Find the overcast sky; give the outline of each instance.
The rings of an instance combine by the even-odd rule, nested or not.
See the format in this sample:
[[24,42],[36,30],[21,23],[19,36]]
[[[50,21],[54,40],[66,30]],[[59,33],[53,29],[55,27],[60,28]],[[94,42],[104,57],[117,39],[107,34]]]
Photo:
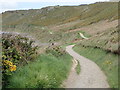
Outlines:
[[88,4],[93,3],[101,1],[110,1],[108,0],[0,0],[0,13],[6,11],[10,10],[14,10],[29,9],[39,9],[43,7],[50,6],[61,5],[59,6],[68,5],[73,5]]

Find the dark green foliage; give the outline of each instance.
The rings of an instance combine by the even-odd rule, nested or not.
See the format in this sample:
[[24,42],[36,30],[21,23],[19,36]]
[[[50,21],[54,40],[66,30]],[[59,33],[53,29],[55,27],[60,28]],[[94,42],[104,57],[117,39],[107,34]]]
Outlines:
[[[19,35],[14,35],[6,33],[5,32],[2,36],[2,62],[7,61],[11,62],[13,65],[17,66],[17,68],[20,66],[22,66],[29,63],[29,61],[33,61],[37,55],[37,51],[36,51],[38,47],[36,46],[34,46],[33,41],[32,41],[25,37],[23,37]],[[3,78],[3,87],[5,87],[8,83],[7,81],[10,75],[11,75],[15,72],[10,71],[8,66],[3,63],[2,68],[3,69],[2,72],[3,76],[2,74]]]
[[7,60],[11,61],[16,64],[20,64],[22,65],[29,62],[30,61],[34,60],[34,55],[37,55],[37,52],[36,51],[38,47],[33,45],[34,41],[32,41],[25,37],[21,37],[20,35],[16,35],[15,37],[15,35],[7,34],[3,34],[2,37],[2,55],[5,55],[6,57],[5,59],[4,57],[1,59],[6,60]]
[[46,53],[48,53],[54,55],[55,57],[59,57],[66,54],[65,50],[64,50],[59,46],[51,46],[53,47],[49,47],[46,49]]

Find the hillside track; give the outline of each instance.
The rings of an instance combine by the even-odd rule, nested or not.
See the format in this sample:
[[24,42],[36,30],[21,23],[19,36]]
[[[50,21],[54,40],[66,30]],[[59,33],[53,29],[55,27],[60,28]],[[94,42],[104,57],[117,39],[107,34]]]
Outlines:
[[106,79],[106,77],[104,73],[102,71],[97,65],[97,64],[90,60],[80,55],[73,50],[72,47],[74,47],[74,45],[71,45],[66,47],[66,51],[76,60],[78,60],[80,64],[81,70],[79,75],[77,74],[76,74],[75,70],[72,69],[67,80],[66,80],[64,84],[65,88],[109,88],[109,85]]

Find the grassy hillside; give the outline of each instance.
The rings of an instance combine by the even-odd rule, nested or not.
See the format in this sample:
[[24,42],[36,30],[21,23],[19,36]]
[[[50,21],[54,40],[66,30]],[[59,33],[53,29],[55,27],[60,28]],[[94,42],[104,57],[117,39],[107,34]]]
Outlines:
[[93,37],[89,38],[89,40],[84,40],[80,42],[80,45],[85,47],[89,47],[98,48],[105,50],[108,52],[111,52],[116,54],[120,54],[120,50],[118,48],[119,44],[118,43],[118,35],[119,31],[118,28],[112,28],[99,34]]
[[[96,3],[87,5],[73,6],[53,6],[47,7],[40,9],[23,10],[9,11],[2,13],[2,30],[5,31],[12,31],[16,32],[25,33],[29,34],[36,38],[42,42],[49,42],[49,43],[53,42],[66,43],[64,42],[70,43],[74,41],[82,39],[78,35],[81,28],[86,26],[98,23],[100,21],[108,20],[108,23],[117,19],[118,17],[118,3],[113,3],[115,2],[110,3],[104,2],[100,2],[102,3]],[[75,31],[73,30],[78,29],[78,31],[72,32],[68,32],[71,31]],[[95,28],[92,30],[91,28],[91,32],[95,30]],[[89,28],[88,26],[87,30]],[[83,29],[82,31],[84,31]],[[69,33],[66,33],[67,32]]]
[[118,18],[117,16],[119,15],[117,13],[118,9],[118,3],[101,2],[101,3],[90,4],[88,5],[72,6],[54,6],[46,7],[41,9],[27,10],[8,11],[2,14],[3,21],[3,25],[11,25],[26,24],[26,23],[30,25],[34,25],[45,26],[58,24],[71,22],[77,20],[83,20],[83,22],[76,24],[76,26],[85,25],[86,25],[97,22],[101,20],[109,19],[110,20],[114,20]]

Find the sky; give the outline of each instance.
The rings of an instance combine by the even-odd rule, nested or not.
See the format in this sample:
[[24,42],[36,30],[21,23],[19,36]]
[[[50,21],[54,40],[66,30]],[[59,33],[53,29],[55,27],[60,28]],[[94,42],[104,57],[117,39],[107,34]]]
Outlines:
[[43,7],[50,6],[60,5],[61,6],[68,5],[72,6],[73,5],[88,4],[97,2],[102,1],[102,2],[106,1],[110,1],[108,0],[0,0],[0,13],[5,11],[12,10],[19,10],[24,9],[22,10],[29,9],[39,9]]

